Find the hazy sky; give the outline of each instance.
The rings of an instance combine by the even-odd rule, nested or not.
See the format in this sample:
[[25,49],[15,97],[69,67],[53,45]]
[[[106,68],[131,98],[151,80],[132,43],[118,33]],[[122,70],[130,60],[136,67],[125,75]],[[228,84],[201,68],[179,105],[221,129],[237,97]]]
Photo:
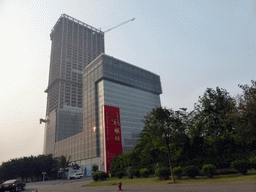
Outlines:
[[61,14],[65,13],[94,27],[105,30],[135,17],[136,19],[105,34],[105,53],[109,55],[160,75],[163,92],[161,99],[162,106],[176,110],[182,107],[188,108],[189,111],[193,109],[194,103],[198,101],[198,97],[203,94],[207,87],[214,88],[218,86],[227,90],[233,96],[242,93],[237,84],[250,84],[250,80],[256,79],[255,50],[256,10],[255,1],[247,0],[204,0],[200,1],[190,0],[150,0],[123,0],[117,1],[101,0],[0,0],[0,118],[0,163],[13,158],[41,154],[43,149],[44,131],[44,124],[39,125],[39,119],[45,117],[46,109],[46,95],[45,90],[48,84],[48,80],[51,43],[49,33]]

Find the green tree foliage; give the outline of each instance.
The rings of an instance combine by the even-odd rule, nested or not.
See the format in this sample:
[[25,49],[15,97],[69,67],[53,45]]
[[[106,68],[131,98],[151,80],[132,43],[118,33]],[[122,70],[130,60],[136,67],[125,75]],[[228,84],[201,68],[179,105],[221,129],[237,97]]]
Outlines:
[[237,134],[236,134],[228,132],[214,141],[205,138],[206,143],[208,143],[210,147],[211,145],[211,150],[208,152],[213,154],[212,155],[207,155],[211,158],[213,158],[213,155],[215,156],[214,161],[209,162],[205,162],[205,164],[208,163],[216,165],[219,168],[226,168],[230,167],[230,163],[233,161],[241,159],[246,159],[250,157],[250,151],[248,150],[248,146],[244,140]]
[[235,111],[235,105],[236,105],[235,101],[229,94],[225,89],[222,89],[216,86],[216,90],[215,90],[211,88],[207,88],[203,96],[199,98],[199,103],[195,105],[196,117],[196,127],[197,133],[198,133],[202,136],[208,136],[213,139],[214,138],[221,136],[228,131],[230,133],[233,129],[233,122],[230,118],[231,114]]
[[229,168],[232,161],[248,158],[251,156],[251,153],[248,146],[249,146],[240,136],[231,132],[228,132],[214,140],[209,137],[199,137],[197,136],[193,138],[187,140],[178,158],[178,166],[184,167],[190,165],[197,165],[201,167],[205,164],[214,164],[218,168]]
[[75,163],[76,164],[72,164],[72,168],[76,170],[80,169],[80,166],[79,165]]
[[195,110],[191,111],[192,112],[187,112],[187,108],[180,108],[180,110],[175,112],[178,113],[182,122],[182,127],[183,125],[186,134],[183,134],[183,137],[180,137],[181,141],[179,144],[183,145],[185,140],[184,136],[187,137],[191,138],[199,134],[196,134],[195,123],[195,117],[196,113]]
[[56,161],[51,154],[47,155],[42,155],[26,157],[20,158],[12,159],[6,162],[5,163],[4,161],[0,167],[0,179],[2,180],[6,180],[16,178],[22,178],[22,180],[27,181],[28,177],[29,178],[33,181],[34,180],[42,180],[42,172],[46,172],[46,176],[50,178],[55,178],[57,173],[54,169],[55,167]]
[[92,169],[94,173],[98,171],[98,165],[94,164],[92,167]]
[[168,157],[166,146],[163,140],[158,139],[158,140],[155,139],[148,134],[150,133],[146,133],[144,130],[140,136],[140,139],[138,143],[134,148],[135,153],[136,151],[137,157],[137,165],[139,165],[140,166],[136,168],[140,169],[142,167],[148,168],[150,170],[155,170],[155,166],[157,162],[161,162],[161,165],[168,166],[169,166],[168,158],[165,157]]
[[111,165],[110,171],[111,177],[115,177],[117,172],[125,172],[127,167],[133,167],[134,169],[138,169],[139,167],[138,161],[139,162],[140,162],[139,157],[137,153],[138,152],[132,151],[131,152],[120,154],[122,155],[115,156]]
[[252,142],[256,140],[256,81],[252,80],[251,82],[252,84],[251,86],[247,85],[239,85],[239,87],[243,90],[243,94],[240,97],[238,101],[238,106],[236,122],[237,121],[236,129],[235,129],[240,136],[248,142]]
[[[201,166],[207,158],[207,151],[205,150],[210,150],[213,148],[206,148],[204,147],[206,143],[205,142],[203,137],[197,136],[192,137],[194,138],[187,138],[183,148],[182,147],[181,151],[178,156],[178,165],[182,167],[184,167],[190,165],[197,165]],[[210,152],[209,155],[212,155]]]
[[56,159],[55,168],[57,170],[62,170],[62,171],[59,175],[58,177],[62,178],[65,177],[65,172],[69,170],[66,169],[70,166],[70,160],[71,156],[70,155],[67,159],[67,157],[63,155],[60,156],[55,158]]
[[53,168],[54,168],[55,164],[56,161],[54,159],[52,154],[48,155],[39,155],[33,159],[34,168],[33,170],[35,175],[38,179],[39,181],[42,176],[42,172],[44,172],[48,173],[49,176],[50,174],[51,173]]
[[150,135],[150,136],[156,140],[162,140],[164,143],[167,149],[168,158],[169,162],[170,170],[172,176],[172,180],[174,184],[175,182],[172,166],[171,159],[170,145],[180,138],[182,136],[185,134],[185,130],[179,117],[179,114],[175,113],[172,109],[160,108],[162,107],[154,109],[143,119],[144,125],[144,131]]
[[146,167],[150,169],[149,165],[151,165],[153,164],[155,160],[154,157],[158,156],[155,154],[159,153],[159,149],[155,146],[156,144],[151,140],[150,142],[150,139],[151,137],[145,134],[142,139],[144,142],[148,140],[148,142],[143,145],[144,143],[141,145],[139,146],[142,147],[144,146],[145,147],[137,151],[141,152],[140,153],[139,157],[140,159],[140,167]]
[[67,158],[66,156],[62,155],[61,156],[56,158],[57,162],[57,167],[60,169],[65,170],[70,164],[70,160],[71,156],[70,156]]

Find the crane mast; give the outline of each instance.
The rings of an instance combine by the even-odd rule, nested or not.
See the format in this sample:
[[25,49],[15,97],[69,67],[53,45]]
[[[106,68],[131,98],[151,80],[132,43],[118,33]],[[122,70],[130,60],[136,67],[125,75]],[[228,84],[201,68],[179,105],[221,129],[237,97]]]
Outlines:
[[105,33],[120,26],[128,22],[135,20],[135,18],[133,18],[131,19],[121,23],[120,24],[113,27],[105,31],[102,31]]

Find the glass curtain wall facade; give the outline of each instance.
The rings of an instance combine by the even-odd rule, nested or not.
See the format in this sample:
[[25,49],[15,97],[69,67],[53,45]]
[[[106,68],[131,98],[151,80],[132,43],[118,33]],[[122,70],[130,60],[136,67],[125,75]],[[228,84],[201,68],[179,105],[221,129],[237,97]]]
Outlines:
[[[60,141],[79,133],[83,131],[82,89],[83,85],[82,86],[83,69],[94,59],[102,53],[104,53],[104,33],[101,31],[69,16],[65,14],[63,14],[56,23],[52,30],[50,35],[52,43],[48,86],[45,92],[47,93],[47,104],[46,117],[47,121],[45,129],[45,134],[44,153],[47,154],[51,153],[55,155],[55,148],[52,144]],[[52,136],[54,132],[54,137]]]
[[159,76],[152,73],[104,54],[102,54],[84,69],[83,105],[84,107],[83,116],[84,120],[83,129],[85,136],[85,153],[86,163],[91,164],[100,164],[103,162],[104,146],[104,134],[103,105],[117,107],[120,109],[121,129],[122,136],[123,152],[127,152],[131,150],[133,146],[137,143],[139,134],[143,128],[143,124],[141,121],[152,109],[161,106],[159,95],[162,93],[161,85]]
[[[131,150],[138,141],[138,137],[142,130],[144,125],[141,120],[150,112],[153,108],[160,107],[160,98],[158,94],[145,91],[115,82],[107,80],[102,80],[97,84],[98,92],[98,97],[99,127],[100,131],[99,138],[100,141],[103,141],[104,130],[102,128],[104,124],[102,114],[103,116],[103,105],[118,107],[120,110],[121,127],[122,139],[122,144],[123,152],[127,152]],[[100,151],[103,152],[103,144],[100,144]]]

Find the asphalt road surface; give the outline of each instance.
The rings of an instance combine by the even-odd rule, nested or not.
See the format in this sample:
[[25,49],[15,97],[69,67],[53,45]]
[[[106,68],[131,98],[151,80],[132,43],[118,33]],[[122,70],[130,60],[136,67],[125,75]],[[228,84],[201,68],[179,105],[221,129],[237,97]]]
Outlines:
[[[201,191],[212,192],[256,192],[256,180],[255,182],[233,183],[227,183],[205,184],[183,184],[151,186],[150,185],[144,186],[137,186],[133,187],[129,186],[122,186],[123,191],[131,192],[135,191],[136,192],[140,191],[151,192],[165,191],[182,192],[203,192]],[[93,180],[90,178],[84,178],[79,180],[61,180],[51,181],[32,183],[27,184],[27,189],[24,191],[35,192],[37,190],[40,192],[91,192],[114,191],[118,191],[118,186],[104,187],[82,187],[82,185],[89,184]]]
[[26,192],[36,192],[36,190],[41,191],[40,189],[45,188],[49,188],[53,187],[60,186],[67,184],[76,183],[76,182],[89,183],[93,181],[91,177],[89,178],[76,179],[70,180],[53,180],[49,181],[39,182],[26,183],[26,190],[23,191]]

